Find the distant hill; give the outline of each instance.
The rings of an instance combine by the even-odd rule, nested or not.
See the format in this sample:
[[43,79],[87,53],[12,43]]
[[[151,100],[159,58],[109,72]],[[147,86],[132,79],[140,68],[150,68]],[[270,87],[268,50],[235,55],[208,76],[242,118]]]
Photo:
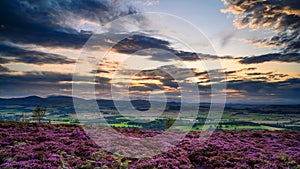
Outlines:
[[[31,96],[20,98],[0,98],[0,110],[9,109],[18,109],[25,112],[32,111],[32,109],[38,105],[43,106],[50,108],[54,107],[55,108],[62,112],[74,112],[73,97],[67,96],[54,95],[44,98],[37,96]],[[225,110],[228,111],[232,110],[236,111],[238,110],[256,113],[271,113],[290,114],[295,113],[300,115],[300,105],[268,105],[246,104],[237,104],[231,103],[226,105]],[[131,103],[137,110],[144,111],[148,110],[151,106],[149,101],[145,100],[132,100]],[[114,102],[113,100],[98,99],[97,102],[99,107],[105,109],[115,109]],[[179,111],[180,109],[180,103],[172,101],[167,103],[166,109],[170,110],[174,110]],[[198,104],[201,109],[208,110],[211,104],[208,103],[202,103]],[[80,99],[82,98],[75,98],[83,101],[88,102],[91,100]],[[191,104],[192,107],[196,104]],[[123,100],[118,102],[124,102]]]
[[49,96],[45,99],[48,100],[57,100],[68,101],[72,101],[73,97],[67,96],[51,95],[53,96]]

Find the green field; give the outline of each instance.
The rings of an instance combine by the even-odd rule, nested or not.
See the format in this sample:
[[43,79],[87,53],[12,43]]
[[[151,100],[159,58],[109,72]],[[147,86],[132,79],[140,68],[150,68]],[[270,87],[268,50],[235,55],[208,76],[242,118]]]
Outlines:
[[[222,118],[220,119],[220,123],[216,123],[213,119],[207,120],[207,114],[203,113],[199,113],[196,121],[191,130],[202,130],[205,123],[207,124],[206,128],[210,129],[225,130],[253,130],[251,129],[260,130],[283,130],[288,129],[299,130],[300,123],[300,116],[297,114],[290,114],[286,115],[278,114],[242,113],[230,112],[226,111],[222,114]],[[83,120],[77,120],[76,114],[61,114],[63,115],[48,113],[45,117],[50,120],[52,124],[72,124],[76,123],[91,124],[96,124],[98,123],[105,126],[109,125],[113,127],[132,128],[143,128],[148,129],[161,130],[165,129],[166,120],[170,116],[162,116],[157,119],[145,121],[140,124],[136,122],[131,122],[128,118],[118,115],[118,113],[113,111],[109,111],[104,114],[105,120],[103,119],[92,118]],[[23,116],[16,111],[7,113],[1,111],[1,120],[6,120],[15,121],[22,120]],[[179,125],[173,128],[180,130],[190,130],[190,127],[186,125],[191,121],[185,119],[178,120]],[[26,113],[24,117],[25,119],[31,117],[31,113]],[[16,115],[18,115],[20,119],[16,119]],[[173,117],[175,120],[176,116]]]

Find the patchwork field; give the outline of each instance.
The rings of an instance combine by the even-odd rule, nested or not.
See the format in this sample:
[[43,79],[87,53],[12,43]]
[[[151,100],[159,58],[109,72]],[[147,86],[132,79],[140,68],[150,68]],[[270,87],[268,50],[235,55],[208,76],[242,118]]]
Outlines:
[[[207,115],[209,110],[209,104],[205,104],[203,105],[199,105],[199,110],[196,121],[191,130],[197,131],[201,130],[205,122],[209,122],[209,127],[219,130],[243,130],[247,129],[256,130],[300,130],[300,105],[250,105],[232,104],[226,105],[219,124],[213,121],[215,119],[207,119]],[[39,105],[47,108],[46,118],[50,120],[52,124],[77,124],[82,123],[86,124],[91,123],[99,123],[99,119],[93,117],[96,114],[87,112],[85,115],[87,117],[91,117],[89,120],[78,120],[76,112],[73,105],[73,101],[71,97],[56,96],[45,98],[33,96],[27,98],[7,99],[0,99],[0,121],[20,121],[24,118],[26,119],[30,118],[35,107]],[[137,123],[132,121],[126,117],[121,115],[116,109],[112,100],[98,100],[97,102],[102,115],[109,126],[127,128],[137,128],[155,130],[165,130],[165,123],[168,118],[174,118],[179,121],[181,125],[177,126],[177,130],[186,130],[187,128],[185,124],[190,119],[176,119],[177,116],[180,110],[180,103],[172,102],[167,103],[165,112],[157,117],[144,116],[144,123]],[[141,100],[136,100],[133,105],[139,110],[149,107],[148,102]],[[137,114],[138,119],[142,117],[142,114]],[[84,103],[89,104],[89,101],[83,100]]]

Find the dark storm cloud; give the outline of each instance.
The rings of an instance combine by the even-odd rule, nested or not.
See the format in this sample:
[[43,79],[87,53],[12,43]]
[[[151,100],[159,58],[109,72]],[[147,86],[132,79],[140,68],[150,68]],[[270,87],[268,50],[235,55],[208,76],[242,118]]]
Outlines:
[[[24,43],[37,44],[47,46],[56,46],[75,47],[79,47],[87,40],[88,36],[82,35],[74,30],[70,28],[64,27],[57,24],[58,21],[55,15],[55,9],[50,6],[47,6],[47,1],[32,1],[32,3],[25,1],[21,1],[5,0],[1,1],[0,8],[0,20],[1,26],[0,31],[1,35],[1,39],[15,43]],[[35,6],[33,3],[36,2]],[[54,11],[52,15],[52,11]]]
[[[134,80],[138,83],[138,85],[132,84],[131,88],[133,89],[137,89],[146,88],[142,91],[147,90],[162,89],[165,87],[172,88],[176,89],[179,85],[179,81],[183,82],[181,83],[185,83],[187,82],[187,78],[189,78],[193,76],[193,71],[192,69],[184,68],[180,68],[173,65],[168,65],[166,66],[162,66],[155,69],[143,70],[142,70],[135,74]],[[131,70],[124,70],[124,71],[120,73],[123,75],[130,74]],[[144,80],[156,80],[160,82],[159,84],[154,84],[157,82],[144,82]],[[139,85],[142,84],[142,86]]]
[[[288,79],[284,81],[275,82],[271,82],[261,81],[266,79],[261,79],[258,81],[245,81],[241,80],[233,81],[228,81],[227,84],[227,89],[232,89],[240,91],[248,98],[245,99],[250,99],[254,97],[257,97],[268,102],[268,98],[269,99],[276,98],[284,98],[293,100],[294,103],[296,101],[292,99],[300,100],[300,79],[296,78],[291,78],[293,79]],[[269,98],[270,93],[271,94],[275,95]]]
[[[14,95],[18,96],[31,95],[47,95],[55,93],[59,94],[63,93],[64,90],[68,91],[67,94],[71,94],[73,78],[73,74],[69,73],[42,72],[23,72],[23,74],[0,74],[0,96],[10,96]],[[96,83],[95,86],[98,89],[108,89],[110,86],[110,79],[103,77],[96,77],[95,80]],[[89,82],[90,78],[85,76],[77,76],[77,80],[83,83],[79,85],[83,87],[90,87],[91,84],[86,84],[83,82]]]
[[264,45],[275,46],[280,47],[283,51],[288,52],[295,52],[300,50],[300,0],[267,0],[263,1],[257,0],[250,0],[246,1],[242,0],[223,0],[227,7],[223,12],[229,12],[235,14],[235,25],[239,28],[241,28],[249,26],[250,28],[267,27],[273,29],[277,35],[264,39],[256,40]]
[[20,75],[6,74],[1,74],[0,76],[1,86],[13,84],[18,84],[22,85],[23,83],[26,84],[30,84],[28,83],[35,84],[33,83],[38,84],[53,83],[57,83],[61,81],[71,81],[72,79],[72,74],[67,74],[48,72],[24,72],[24,73]]
[[3,64],[11,62],[9,60],[2,57],[0,57],[0,64]]
[[61,84],[57,82],[62,81],[68,81],[72,79],[72,76],[68,74],[64,74],[48,72],[28,72],[20,75],[8,74],[0,74],[0,94],[2,97],[5,96],[13,96],[20,97],[18,96],[39,95],[47,95],[57,93],[57,94],[62,92],[59,90],[66,89],[71,89],[71,84]]
[[[25,85],[32,84],[44,86],[42,85],[50,85],[57,84],[55,85],[64,84],[59,82],[66,82],[70,85],[73,81],[73,74],[71,73],[64,73],[48,72],[46,71],[42,72],[38,72],[34,71],[32,72],[25,72],[22,74],[17,75],[11,74],[0,74],[1,87],[2,86],[4,86],[9,87],[9,86],[14,84]],[[110,79],[103,77],[95,77],[94,81],[100,83],[109,83]],[[77,76],[75,80],[79,80],[83,82],[89,82],[90,78],[85,76]]]
[[[110,1],[92,0],[72,0],[68,1],[52,0],[37,1],[23,0],[2,0],[0,3],[0,39],[16,43],[24,43],[37,44],[45,46],[50,46],[69,47],[78,48],[82,46],[90,36],[90,33],[77,30],[72,27],[72,20],[80,21],[81,19],[97,23],[97,22],[104,23],[119,16],[120,16],[136,12],[132,7],[126,7],[125,3],[123,7],[115,5],[119,1],[108,2]],[[77,23],[73,23],[75,27]]]
[[[80,48],[88,39],[91,35],[92,32],[87,30],[77,30],[76,26],[83,20],[89,22],[101,25],[106,23],[120,16],[136,13],[136,9],[123,3],[120,1],[90,0],[72,0],[68,1],[50,0],[41,1],[19,0],[4,0],[0,2],[0,39],[6,42],[10,42],[13,44],[35,44],[45,46]],[[160,49],[176,55],[181,59],[190,61],[197,60],[200,58],[195,53],[182,51],[178,51],[170,47],[170,42],[143,34],[139,35],[133,35],[121,41],[114,46],[114,48],[117,52],[130,54],[143,49]],[[172,55],[165,55],[165,52],[160,52],[156,50],[149,50],[138,53],[141,55],[151,55],[151,59],[161,61],[169,61],[175,57]],[[18,56],[18,61],[28,63],[32,63],[36,61],[36,65],[44,63],[43,57],[46,57],[49,61],[54,62],[54,59],[50,60],[52,56],[45,54],[41,57],[37,57],[29,55],[30,51],[24,51],[26,57],[22,58]],[[2,51],[9,50],[5,53],[13,53],[11,49],[8,46],[2,47]],[[105,42],[104,40],[97,45],[109,45],[109,42]],[[0,59],[1,63],[8,63],[7,59]],[[16,53],[20,53],[22,49],[16,49]],[[53,55],[54,58],[61,59],[58,55]],[[31,51],[33,55],[39,54]],[[106,37],[108,35],[102,35]]]
[[[167,41],[151,37],[144,35],[132,35],[122,40],[115,45],[113,47],[116,51],[122,53],[131,54],[140,50],[145,49],[154,48],[168,51],[172,50],[169,47],[170,43]],[[136,54],[143,55],[156,55],[158,54],[157,51],[147,50],[147,52],[143,51],[144,52],[139,52]]]
[[273,61],[288,62],[293,62],[300,63],[300,53],[271,53],[269,54],[260,55],[258,56],[246,57],[240,60],[239,62],[243,64],[248,64],[261,63],[269,61]]
[[77,62],[74,60],[61,55],[54,54],[36,51],[23,49],[24,48],[13,46],[11,46],[7,44],[0,43],[0,54],[2,58],[0,61],[0,63],[2,59],[3,63],[8,63],[12,62],[12,63],[16,62],[20,62],[24,63],[41,65],[44,64],[69,64]]
[[[14,44],[33,44],[54,47],[65,47],[78,48],[82,47],[91,35],[93,33],[88,30],[78,30],[78,25],[83,21],[95,24],[99,26],[119,17],[137,12],[137,10],[122,1],[90,0],[71,0],[67,1],[53,0],[36,1],[24,0],[4,0],[0,2],[0,40]],[[170,42],[160,39],[151,37],[148,35],[134,35],[123,40],[114,46],[117,52],[130,54],[142,49],[155,48],[167,51],[176,55],[183,60],[190,60],[188,61],[198,60],[199,58],[195,53],[182,51],[178,51],[170,47]],[[164,61],[168,61],[175,58],[165,54],[165,52],[160,52],[148,50],[146,53],[139,53],[142,55],[151,55],[153,60]],[[18,58],[20,62],[31,63],[37,61],[37,64],[41,64],[43,61],[37,60],[43,57],[34,57],[28,54],[29,50],[27,53],[27,57],[22,58]],[[50,55],[43,54],[43,56],[52,61]],[[7,59],[1,59],[0,63],[8,63]],[[108,42],[102,41],[99,45],[108,45]],[[144,18],[138,18],[141,23]],[[5,51],[5,46],[1,48]],[[11,51],[7,46],[6,49]],[[60,59],[59,56],[54,56]],[[35,56],[37,53],[33,53]]]
[[[185,83],[188,83],[193,84],[193,83],[197,84],[199,88],[202,92],[206,89],[210,90],[210,86],[206,84],[210,82],[218,83],[226,79],[225,78],[224,70],[220,69],[210,70],[211,71],[196,72],[195,69],[186,68],[178,67],[174,65],[168,65],[166,66],[162,66],[156,69],[146,70],[139,72],[139,73],[135,75],[139,77],[144,77],[140,80],[142,80],[146,77],[153,80],[154,79],[159,80],[161,84],[159,86],[176,89]],[[188,79],[193,78],[195,77],[196,78],[191,81]],[[207,83],[203,86],[202,83]],[[155,84],[154,89],[157,87]]]
[[171,43],[168,41],[162,39],[151,37],[148,35],[144,34],[141,34],[137,35],[133,35],[126,38],[121,41],[115,45],[113,47],[114,50],[121,53],[130,54],[134,54],[144,56],[151,56],[151,60],[166,62],[168,62],[172,60],[178,60],[178,59],[186,61],[197,61],[201,59],[238,59],[231,56],[222,56],[212,55],[200,53],[191,52],[187,51],[177,50],[171,47]]

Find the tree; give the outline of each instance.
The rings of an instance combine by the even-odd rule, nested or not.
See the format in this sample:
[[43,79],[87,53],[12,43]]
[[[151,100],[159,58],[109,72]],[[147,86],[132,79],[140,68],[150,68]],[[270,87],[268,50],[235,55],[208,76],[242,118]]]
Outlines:
[[173,124],[176,120],[176,119],[170,117],[166,119],[166,126],[165,124],[166,129],[169,129]]
[[32,117],[35,118],[40,124],[41,118],[42,116],[43,118],[46,114],[46,107],[42,108],[39,106],[37,106],[34,111]]

